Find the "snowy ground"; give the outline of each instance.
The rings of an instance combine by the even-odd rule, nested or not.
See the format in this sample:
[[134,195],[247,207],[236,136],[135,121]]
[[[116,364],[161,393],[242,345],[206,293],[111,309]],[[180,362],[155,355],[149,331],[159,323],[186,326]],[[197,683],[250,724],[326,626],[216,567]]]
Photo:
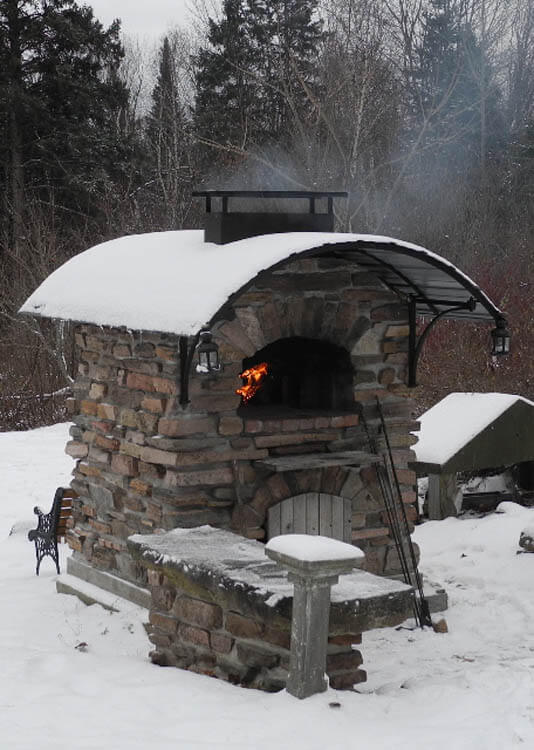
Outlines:
[[0,749],[25,750],[37,746],[43,750],[82,750],[239,749],[322,750],[336,748],[375,750],[503,750],[534,745],[534,555],[516,554],[520,530],[534,521],[534,511],[507,504],[505,513],[483,518],[426,523],[416,531],[422,549],[424,573],[445,585],[449,593],[448,634],[407,630],[383,630],[364,635],[363,653],[370,680],[357,693],[331,691],[300,702],[284,692],[271,696],[179,670],[155,667],[148,660],[149,643],[142,627],[143,611],[133,607],[112,615],[98,606],[86,607],[73,597],[55,594],[55,573],[51,561],[45,558],[39,579],[34,574],[34,552],[25,535],[35,525],[32,509],[38,503],[48,510],[56,487],[67,482],[73,463],[63,453],[68,427],[60,425],[31,432],[0,434],[0,602]]

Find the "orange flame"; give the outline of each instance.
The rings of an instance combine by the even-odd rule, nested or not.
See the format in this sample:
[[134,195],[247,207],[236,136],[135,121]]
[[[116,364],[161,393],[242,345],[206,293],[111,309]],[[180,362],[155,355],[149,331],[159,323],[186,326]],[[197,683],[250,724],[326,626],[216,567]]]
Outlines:
[[236,393],[242,396],[244,403],[248,402],[261,388],[264,380],[268,373],[268,365],[265,361],[246,370],[239,375],[247,382],[240,388],[236,390]]

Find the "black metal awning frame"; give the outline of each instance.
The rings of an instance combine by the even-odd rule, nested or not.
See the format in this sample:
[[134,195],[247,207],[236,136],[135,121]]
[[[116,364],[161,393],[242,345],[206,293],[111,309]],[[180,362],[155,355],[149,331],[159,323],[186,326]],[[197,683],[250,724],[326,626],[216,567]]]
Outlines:
[[[327,243],[290,255],[257,274],[232,294],[206,324],[208,328],[231,314],[230,310],[235,300],[256,282],[259,277],[278,270],[293,260],[305,258],[336,258],[355,263],[361,269],[373,273],[388,288],[407,304],[409,331],[409,363],[408,386],[415,387],[417,366],[423,345],[429,333],[437,322],[444,318],[485,322],[494,322],[496,326],[507,322],[504,314],[473,281],[447,260],[423,248],[380,238],[366,239]],[[181,360],[187,363],[187,372],[182,372],[182,394],[180,400],[182,404],[188,403],[187,386],[194,348],[198,342],[198,335],[191,345],[191,351]],[[417,337],[417,317],[431,318],[424,329]]]

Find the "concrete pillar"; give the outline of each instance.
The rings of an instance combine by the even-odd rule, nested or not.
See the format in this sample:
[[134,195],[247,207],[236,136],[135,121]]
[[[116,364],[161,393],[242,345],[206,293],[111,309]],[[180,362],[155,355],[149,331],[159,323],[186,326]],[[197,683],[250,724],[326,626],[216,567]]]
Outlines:
[[266,546],[266,555],[288,570],[288,580],[294,584],[289,678],[286,689],[291,694],[299,698],[304,698],[327,689],[328,684],[325,678],[329,620],[331,586],[338,582],[340,574],[349,572],[363,562],[364,554],[360,549],[346,543],[319,536],[290,534],[272,538]]

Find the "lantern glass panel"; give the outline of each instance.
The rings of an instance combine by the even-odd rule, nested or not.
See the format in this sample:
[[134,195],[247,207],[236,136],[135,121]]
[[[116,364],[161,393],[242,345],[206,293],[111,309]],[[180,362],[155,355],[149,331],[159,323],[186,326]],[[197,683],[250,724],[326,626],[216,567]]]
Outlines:
[[219,362],[218,352],[214,345],[214,348],[208,352],[208,366],[210,370],[214,370],[218,369]]
[[510,335],[505,325],[501,323],[492,331],[492,337],[493,343],[492,354],[497,355],[508,354],[510,350]]

